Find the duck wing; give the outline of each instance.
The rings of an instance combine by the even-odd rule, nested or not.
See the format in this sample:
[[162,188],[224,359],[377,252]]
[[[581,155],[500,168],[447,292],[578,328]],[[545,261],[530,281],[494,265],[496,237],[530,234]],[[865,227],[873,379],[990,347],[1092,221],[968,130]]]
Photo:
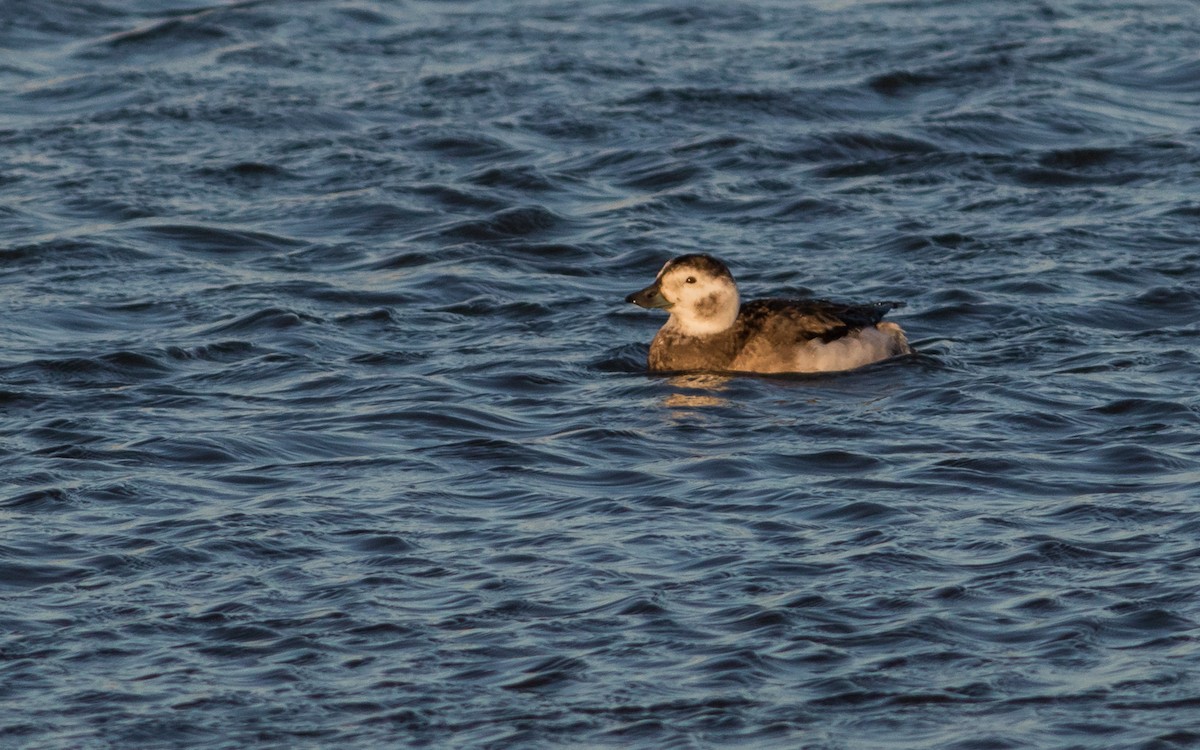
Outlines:
[[857,330],[877,325],[890,310],[904,306],[903,302],[883,301],[860,304],[851,304],[825,300],[764,299],[747,302],[741,306],[736,324],[743,340],[759,335],[766,335],[773,339],[799,342],[817,339],[828,342],[841,338]]

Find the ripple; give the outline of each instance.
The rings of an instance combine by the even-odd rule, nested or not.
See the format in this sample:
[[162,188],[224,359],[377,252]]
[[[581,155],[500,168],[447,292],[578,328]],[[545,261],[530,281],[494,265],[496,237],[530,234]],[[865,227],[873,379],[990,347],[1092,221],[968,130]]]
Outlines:
[[156,224],[143,227],[140,231],[155,240],[170,242],[184,252],[222,256],[238,253],[276,253],[301,245],[297,240],[264,232],[216,226],[179,224]]
[[439,235],[449,238],[470,241],[492,241],[500,239],[524,237],[544,233],[562,224],[563,220],[551,211],[539,206],[508,208],[495,213],[484,220],[471,220],[457,223],[440,231]]

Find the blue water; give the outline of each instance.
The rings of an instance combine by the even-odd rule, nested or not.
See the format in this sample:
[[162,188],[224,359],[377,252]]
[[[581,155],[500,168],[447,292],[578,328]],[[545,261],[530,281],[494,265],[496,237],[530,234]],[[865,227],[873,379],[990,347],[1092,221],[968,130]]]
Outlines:
[[[196,0],[0,0],[0,746],[7,748],[341,747],[1172,748],[1200,745],[1200,396],[1200,16],[1193,2],[882,0],[640,2],[365,0],[196,4]],[[802,377],[658,377],[645,373],[646,348],[663,317],[622,302],[675,254],[706,251],[727,260],[747,297],[815,295],[862,301],[892,298],[918,354],[846,374]]]

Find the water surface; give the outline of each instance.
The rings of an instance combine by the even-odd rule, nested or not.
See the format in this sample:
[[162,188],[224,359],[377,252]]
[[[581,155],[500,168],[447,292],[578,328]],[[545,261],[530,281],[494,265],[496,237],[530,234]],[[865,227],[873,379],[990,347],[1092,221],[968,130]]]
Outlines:
[[[1188,2],[432,2],[6,2],[0,6],[0,744],[12,748],[437,746],[442,747],[1170,748],[1196,745],[1199,531],[1200,16]],[[921,353],[847,374],[815,377],[657,377],[645,373],[646,347],[662,317],[623,303],[669,256],[708,251],[728,261],[747,295],[907,300],[894,315]]]

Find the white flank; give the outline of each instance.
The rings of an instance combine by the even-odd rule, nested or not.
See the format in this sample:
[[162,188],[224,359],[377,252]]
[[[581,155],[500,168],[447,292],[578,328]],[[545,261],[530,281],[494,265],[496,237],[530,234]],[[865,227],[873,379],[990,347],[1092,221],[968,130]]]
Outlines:
[[910,351],[903,333],[897,324],[887,322],[851,334],[828,343],[817,340],[809,342],[798,350],[794,359],[797,372],[821,372],[850,370]]

